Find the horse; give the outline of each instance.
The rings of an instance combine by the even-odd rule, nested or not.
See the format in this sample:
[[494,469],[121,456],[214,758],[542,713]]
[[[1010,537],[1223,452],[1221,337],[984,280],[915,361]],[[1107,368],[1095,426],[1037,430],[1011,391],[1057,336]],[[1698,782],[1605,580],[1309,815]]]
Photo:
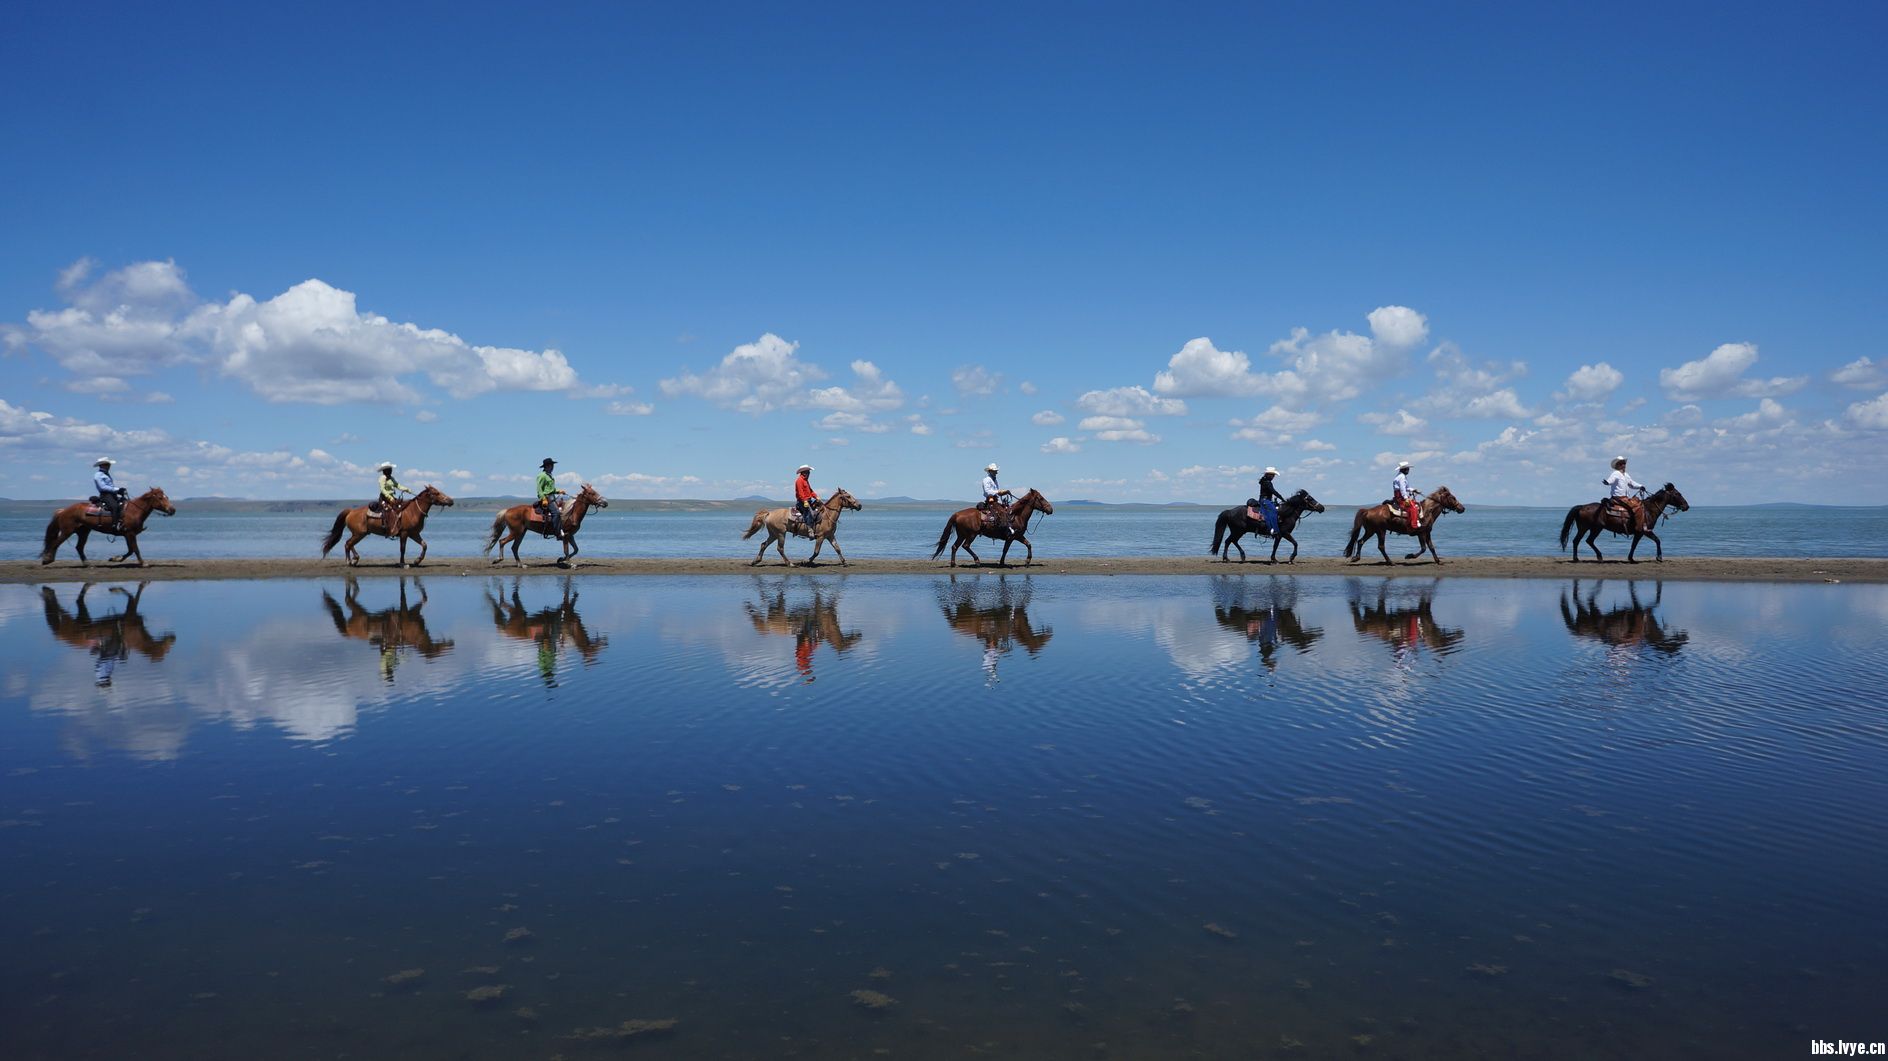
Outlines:
[[1005,542],[997,567],[1007,567],[1007,552],[1015,541],[1024,543],[1027,551],[1024,567],[1033,563],[1033,547],[1026,536],[1028,522],[1034,512],[1052,515],[1054,508],[1041,493],[1032,488],[1006,507],[1010,517],[1010,531],[1006,534],[977,507],[965,508],[954,513],[944,526],[931,559],[935,561],[942,553],[953,532],[958,536],[956,542],[950,546],[950,566],[955,567],[955,557],[960,548],[969,554],[974,562],[981,566],[981,559],[968,544],[980,535]]
[[436,504],[450,508],[455,500],[429,483],[410,501],[401,507],[396,528],[389,530],[384,514],[373,514],[367,505],[345,509],[336,516],[331,529],[322,541],[321,556],[325,558],[346,531],[352,533],[343,550],[349,566],[358,566],[360,558],[355,546],[370,534],[397,538],[400,546],[400,567],[406,567],[406,545],[409,538],[421,544],[422,552],[411,566],[417,567],[423,563],[428,547],[420,533],[430,508]]
[[1655,610],[1662,601],[1662,583],[1655,583],[1654,600],[1649,606],[1640,602],[1635,584],[1628,583],[1629,602],[1603,611],[1597,600],[1599,590],[1598,585],[1582,600],[1577,576],[1569,593],[1563,592],[1560,604],[1563,621],[1570,634],[1599,641],[1612,648],[1627,648],[1645,645],[1668,655],[1675,655],[1690,639],[1687,631],[1669,632],[1660,622]]
[[124,659],[133,651],[153,661],[161,661],[168,654],[178,637],[173,631],[157,637],[150,633],[139,607],[141,596],[149,583],[140,581],[132,592],[113,585],[108,592],[124,595],[124,611],[94,617],[88,606],[86,594],[95,584],[88,582],[81,585],[72,612],[67,612],[50,586],[41,586],[44,617],[54,639],[79,649],[94,652],[102,658]]
[[[1392,563],[1385,548],[1386,533],[1411,534],[1406,517],[1388,502],[1377,505],[1359,508],[1354,516],[1352,532],[1343,552],[1354,563],[1361,559],[1362,542],[1375,535],[1384,566]],[[1405,556],[1405,560],[1418,559],[1426,549],[1438,565],[1442,562],[1433,545],[1432,534],[1437,519],[1445,512],[1463,513],[1465,509],[1446,486],[1439,486],[1419,503],[1420,529],[1414,532],[1420,545],[1416,551]]]
[[783,566],[793,566],[784,551],[784,540],[789,533],[814,539],[815,543],[813,554],[799,566],[814,567],[823,545],[830,543],[839,556],[841,566],[849,566],[835,538],[837,523],[844,510],[860,510],[863,506],[848,491],[837,487],[822,505],[813,529],[808,532],[803,521],[794,521],[789,518],[796,509],[788,507],[759,510],[754,515],[749,527],[742,536],[743,541],[765,528],[769,534],[749,566],[759,566],[769,545],[775,547],[780,555]]
[[598,655],[609,643],[609,637],[601,634],[594,635],[585,627],[576,607],[579,596],[574,590],[570,576],[564,576],[560,603],[529,612],[521,600],[521,578],[513,577],[509,602],[488,588],[486,594],[496,628],[502,635],[517,641],[536,644],[539,648],[538,659],[541,677],[549,684],[555,685],[555,664],[562,647],[566,642],[576,649],[585,667],[594,665]]
[[428,600],[423,583],[415,576],[414,583],[419,595],[418,603],[408,604],[406,577],[400,577],[398,604],[378,611],[369,611],[359,601],[359,581],[349,577],[344,591],[345,611],[326,589],[322,590],[323,603],[337,632],[342,638],[366,641],[382,651],[382,677],[391,682],[400,649],[411,648],[424,658],[435,659],[449,652],[455,645],[454,639],[433,637],[421,612]]
[[[519,546],[528,531],[534,531],[545,537],[557,537],[548,518],[538,511],[535,503],[526,503],[502,510],[495,517],[483,550],[483,555],[489,555],[496,544],[500,555],[492,559],[493,564],[502,563],[505,548],[509,547],[515,562],[521,567],[525,566],[519,555]],[[557,562],[558,567],[568,566],[579,551],[575,539],[586,513],[592,508],[607,508],[609,503],[591,484],[584,483],[579,493],[567,505],[562,515],[562,531],[560,539],[565,553]],[[510,537],[500,544],[500,539],[508,533]]]
[[[1218,517],[1209,553],[1229,562],[1230,551],[1237,547],[1241,554],[1241,563],[1246,562],[1246,553],[1237,541],[1246,534],[1271,537],[1272,542],[1271,563],[1276,563],[1276,551],[1281,539],[1292,542],[1293,551],[1287,563],[1295,562],[1298,544],[1291,533],[1302,515],[1308,511],[1322,513],[1326,508],[1304,489],[1300,489],[1277,506],[1278,533],[1272,535],[1262,519],[1254,522],[1247,514],[1247,506],[1225,509]],[[1226,544],[1221,546],[1222,536]]]
[[993,599],[979,595],[977,586],[960,587],[952,575],[948,588],[940,584],[937,588],[938,603],[948,624],[953,630],[979,641],[988,653],[1007,654],[1013,645],[1020,644],[1031,657],[1036,656],[1054,636],[1053,627],[1033,625],[1027,613],[1031,593],[1026,584],[1019,593],[1013,593],[1006,580],[1000,580]]
[[863,631],[843,625],[839,615],[839,594],[814,583],[810,604],[788,604],[785,579],[780,579],[770,586],[758,574],[755,579],[762,605],[744,601],[745,610],[756,634],[793,637],[795,641],[794,661],[796,669],[807,683],[814,680],[814,661],[817,648],[823,644],[831,647],[835,653],[843,655],[864,637]]
[[[1604,530],[1623,535],[1632,533],[1626,514],[1614,506],[1593,502],[1571,507],[1560,531],[1560,544],[1564,551],[1572,537],[1572,562],[1579,562],[1578,552],[1582,541],[1593,550],[1597,562],[1604,562],[1596,543],[1597,537]],[[1650,537],[1657,548],[1656,561],[1662,562],[1662,543],[1652,528],[1663,518],[1669,518],[1669,507],[1682,512],[1690,510],[1688,502],[1672,483],[1668,482],[1644,500],[1645,529],[1633,536],[1627,559],[1628,563],[1637,563],[1634,555],[1641,538]]]
[[1375,602],[1367,600],[1361,580],[1352,580],[1348,594],[1355,632],[1378,638],[1389,644],[1399,658],[1422,645],[1441,655],[1451,652],[1466,637],[1462,629],[1444,627],[1434,619],[1432,607],[1437,585],[1434,579],[1429,586],[1418,587],[1415,603],[1392,602],[1390,598],[1391,580],[1379,579],[1375,585]]
[[154,486],[138,497],[124,503],[119,529],[114,531],[109,513],[86,502],[78,502],[56,511],[45,529],[43,550],[39,560],[43,566],[51,564],[60,545],[76,534],[75,548],[82,566],[89,566],[84,552],[86,543],[92,532],[123,535],[126,546],[126,553],[108,559],[108,563],[117,563],[135,555],[138,568],[144,565],[137,539],[152,511],[171,517],[177,511],[162,489]]

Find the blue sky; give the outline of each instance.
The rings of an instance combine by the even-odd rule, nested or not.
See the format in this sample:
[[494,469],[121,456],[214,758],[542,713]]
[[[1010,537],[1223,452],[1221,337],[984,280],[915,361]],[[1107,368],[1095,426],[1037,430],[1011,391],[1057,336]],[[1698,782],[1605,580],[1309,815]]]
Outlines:
[[523,493],[541,456],[614,496],[715,497],[784,492],[798,462],[858,494],[969,497],[987,460],[1058,499],[1238,501],[1265,464],[1331,502],[1380,499],[1396,459],[1411,457],[1420,486],[1446,482],[1467,503],[1562,504],[1596,495],[1607,458],[1625,452],[1642,481],[1674,480],[1699,504],[1771,499],[1888,502],[1872,464],[1888,439],[1884,165],[1882,5],[1071,5],[602,5],[529,12],[486,5],[84,7],[30,3],[10,7],[0,63],[0,495],[72,497],[101,453],[118,458],[121,478],[183,495],[342,496],[367,493],[380,458],[460,494]]

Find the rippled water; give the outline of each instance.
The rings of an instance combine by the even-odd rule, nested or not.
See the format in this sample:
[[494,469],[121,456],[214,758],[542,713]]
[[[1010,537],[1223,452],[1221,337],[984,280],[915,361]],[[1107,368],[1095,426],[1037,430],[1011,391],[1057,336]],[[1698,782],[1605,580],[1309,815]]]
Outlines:
[[1184,1056],[1795,1056],[1808,1038],[1881,1039],[1885,928],[1888,587],[1316,578],[1032,578],[988,576],[470,579],[0,586],[0,939],[0,1012],[12,1057],[608,1056],[625,1043],[572,1037],[670,1019],[627,1045],[650,1056],[1155,1057]]
[[[1672,556],[1888,556],[1887,510],[1876,508],[1785,509],[1699,506],[1663,521],[1657,531]],[[1040,558],[1111,556],[1206,556],[1218,512],[1196,509],[1161,511],[1107,509],[1064,505],[1049,518],[1035,518],[1029,534]],[[237,513],[197,510],[181,501],[177,518],[155,520],[140,542],[148,560],[224,557],[316,557],[332,513]],[[591,514],[578,538],[586,557],[725,557],[732,561],[752,560],[765,535],[743,542],[751,512],[641,512],[613,509]],[[1435,544],[1444,557],[1562,555],[1557,536],[1567,509],[1484,507],[1465,495],[1466,514],[1447,514],[1437,526]],[[930,557],[950,509],[874,507],[843,515],[838,542],[849,559]],[[434,557],[478,555],[493,514],[469,505],[433,511],[425,535]],[[50,507],[0,502],[0,560],[37,557]],[[1302,521],[1295,536],[1305,557],[1341,555],[1355,510],[1335,505]],[[557,555],[550,541],[532,534],[520,550],[526,560],[542,562]],[[369,538],[359,547],[370,563],[395,558],[396,547],[383,538]],[[1630,540],[1607,534],[1598,543],[1606,557],[1623,557]],[[796,561],[811,553],[811,544],[795,539],[786,549]],[[87,549],[94,559],[124,551],[100,541]],[[1247,537],[1242,546],[1257,558],[1270,552]],[[77,559],[69,542],[58,555],[66,563]],[[1644,557],[1655,551],[1649,539],[1640,546]],[[1282,543],[1280,557],[1290,556],[1290,543]]]

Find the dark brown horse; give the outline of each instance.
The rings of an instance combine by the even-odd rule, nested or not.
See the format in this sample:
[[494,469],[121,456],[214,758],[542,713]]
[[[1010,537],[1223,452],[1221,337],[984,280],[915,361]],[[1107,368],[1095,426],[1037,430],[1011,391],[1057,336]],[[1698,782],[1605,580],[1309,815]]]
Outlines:
[[1662,518],[1669,518],[1671,508],[1681,512],[1689,510],[1688,502],[1672,483],[1668,482],[1660,489],[1644,499],[1645,527],[1638,534],[1632,532],[1628,516],[1618,507],[1599,502],[1571,507],[1560,531],[1560,546],[1566,550],[1572,538],[1572,562],[1578,562],[1582,541],[1591,548],[1597,561],[1604,561],[1596,543],[1599,534],[1604,530],[1620,535],[1633,534],[1627,561],[1636,564],[1634,555],[1641,538],[1652,538],[1657,549],[1656,560],[1662,562],[1662,543],[1653,529]]
[[801,566],[813,567],[824,544],[830,543],[839,557],[841,566],[848,566],[836,540],[836,528],[843,510],[862,510],[862,504],[843,488],[836,488],[821,505],[816,516],[816,525],[809,530],[801,520],[790,519],[795,509],[788,507],[758,510],[741,539],[747,540],[764,528],[769,534],[749,566],[759,566],[769,545],[775,547],[784,566],[791,566],[784,549],[784,540],[790,534],[815,540],[814,551]]
[[1053,514],[1053,506],[1033,487],[1007,506],[1010,525],[1007,535],[994,519],[989,519],[983,511],[975,507],[959,510],[950,517],[940,535],[932,559],[938,559],[954,531],[958,538],[950,547],[950,566],[955,567],[955,558],[960,547],[981,567],[981,560],[968,543],[981,536],[1003,541],[1003,548],[997,567],[1007,567],[1007,552],[1014,542],[1021,541],[1027,549],[1024,567],[1033,562],[1033,547],[1026,536],[1027,526],[1033,513]]
[[[1362,542],[1374,535],[1385,565],[1392,563],[1385,548],[1386,533],[1412,534],[1406,517],[1387,502],[1378,505],[1359,508],[1354,517],[1352,530],[1343,554],[1354,562],[1361,559]],[[1437,519],[1445,512],[1463,513],[1466,509],[1445,486],[1439,486],[1421,500],[1418,506],[1421,527],[1413,533],[1418,539],[1418,550],[1405,556],[1404,560],[1415,560],[1427,550],[1437,565],[1442,562],[1433,545],[1432,535]]]
[[1654,601],[1649,605],[1641,604],[1635,584],[1628,583],[1629,603],[1603,610],[1597,600],[1599,589],[1597,585],[1582,600],[1578,577],[1568,593],[1563,593],[1560,605],[1564,623],[1572,635],[1599,641],[1612,648],[1634,648],[1643,645],[1669,655],[1678,653],[1689,640],[1688,631],[1667,631],[1655,614],[1662,597],[1662,583],[1654,583]]
[[124,595],[124,611],[97,616],[90,611],[86,597],[95,584],[87,582],[80,587],[72,612],[67,612],[51,587],[40,587],[46,623],[55,639],[72,647],[97,653],[103,659],[124,659],[134,651],[150,660],[161,661],[173,647],[177,635],[171,632],[156,637],[149,632],[139,606],[142,594],[149,583],[141,581],[132,592],[113,585],[108,592]]
[[[1324,513],[1325,507],[1304,489],[1300,489],[1277,506],[1278,533],[1273,535],[1263,520],[1251,520],[1245,505],[1225,510],[1218,516],[1209,555],[1218,555],[1222,560],[1229,560],[1231,551],[1236,548],[1241,554],[1241,563],[1246,562],[1246,552],[1237,542],[1246,534],[1272,538],[1271,563],[1276,563],[1276,552],[1281,540],[1290,541],[1293,548],[1287,563],[1295,562],[1298,544],[1292,534],[1301,516],[1308,512]],[[1225,546],[1220,544],[1225,537]]]
[[412,565],[416,567],[423,563],[427,552],[427,545],[421,534],[427,514],[435,504],[446,507],[454,505],[453,499],[429,483],[412,499],[402,506],[397,517],[397,528],[388,529],[386,515],[373,513],[368,506],[348,508],[337,515],[329,532],[322,542],[321,555],[325,558],[346,531],[352,535],[343,549],[349,566],[357,566],[361,560],[355,546],[370,534],[398,538],[401,568],[408,566],[405,556],[408,539],[421,544],[421,553]]
[[119,530],[114,532],[109,512],[88,502],[79,502],[56,511],[46,529],[40,562],[44,565],[51,564],[60,545],[68,538],[76,535],[75,547],[82,567],[86,566],[85,545],[91,533],[121,534],[125,540],[126,552],[107,561],[116,563],[135,556],[139,567],[144,564],[137,540],[151,513],[156,512],[169,517],[177,511],[161,488],[152,487],[140,496],[124,503]]
[[415,603],[408,603],[407,580],[403,575],[399,580],[398,605],[374,611],[369,610],[359,602],[359,581],[349,577],[344,592],[345,609],[323,588],[322,597],[337,632],[344,638],[365,641],[379,649],[382,655],[382,677],[391,682],[400,650],[410,649],[427,659],[439,658],[454,647],[454,640],[434,638],[421,611],[428,600],[423,583],[416,576],[413,583],[420,599]]
[[[514,560],[520,567],[525,566],[519,555],[519,545],[528,532],[535,532],[545,537],[558,537],[563,546],[563,555],[557,562],[558,566],[568,566],[579,551],[575,539],[584,517],[591,508],[607,508],[609,503],[591,484],[584,483],[580,491],[562,513],[561,536],[553,532],[550,520],[538,510],[534,502],[513,506],[497,513],[482,552],[488,556],[497,545],[499,554],[491,563],[502,563],[504,550],[509,546]],[[510,537],[499,543],[508,532]]]

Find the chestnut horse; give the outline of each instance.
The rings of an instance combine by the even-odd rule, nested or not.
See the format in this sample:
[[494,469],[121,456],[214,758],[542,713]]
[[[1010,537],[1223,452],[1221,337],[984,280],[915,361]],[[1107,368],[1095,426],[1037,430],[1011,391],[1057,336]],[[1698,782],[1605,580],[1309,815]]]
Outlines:
[[950,517],[942,531],[931,559],[936,560],[942,553],[953,532],[958,536],[956,542],[950,545],[950,566],[955,568],[955,557],[960,548],[968,554],[981,567],[981,559],[968,544],[979,536],[1004,541],[1003,549],[997,566],[1006,567],[1007,552],[1013,543],[1019,541],[1025,545],[1027,552],[1024,567],[1033,562],[1033,547],[1025,535],[1031,515],[1036,512],[1053,515],[1053,506],[1036,490],[1032,488],[1007,507],[1010,517],[1010,530],[1007,534],[993,521],[986,519],[984,512],[975,507],[959,510]]
[[[1385,549],[1385,533],[1411,534],[1406,518],[1388,502],[1374,506],[1360,507],[1354,516],[1352,532],[1342,554],[1355,562],[1361,558],[1362,542],[1374,535],[1385,565],[1392,563]],[[1438,565],[1442,562],[1434,548],[1431,536],[1437,519],[1445,512],[1463,513],[1466,509],[1445,486],[1439,486],[1418,504],[1421,528],[1414,532],[1420,545],[1416,551],[1405,556],[1405,560],[1417,559],[1427,550]]]
[[436,504],[447,507],[454,505],[453,499],[429,483],[410,501],[403,505],[397,518],[398,526],[390,531],[384,515],[373,514],[367,505],[345,509],[337,515],[329,532],[322,542],[321,555],[325,558],[346,531],[352,533],[343,550],[349,566],[358,566],[360,558],[355,546],[370,534],[398,538],[400,548],[400,567],[408,566],[405,557],[408,538],[421,544],[421,553],[411,566],[417,567],[423,563],[428,547],[420,533],[430,508]]
[[421,611],[429,599],[419,576],[413,578],[419,599],[417,603],[408,603],[406,576],[400,576],[398,605],[374,611],[369,610],[359,602],[360,583],[350,575],[344,589],[345,611],[326,589],[322,590],[323,603],[338,634],[344,638],[365,641],[379,648],[383,655],[383,678],[391,681],[399,649],[411,648],[424,658],[435,659],[449,652],[456,644],[451,638],[434,638]]
[[[1234,547],[1241,553],[1241,563],[1246,561],[1246,552],[1237,542],[1247,533],[1260,537],[1271,537],[1272,545],[1270,563],[1276,563],[1276,552],[1281,540],[1291,541],[1293,549],[1287,563],[1295,562],[1298,544],[1292,534],[1301,516],[1308,512],[1324,513],[1325,507],[1304,489],[1300,489],[1277,506],[1278,534],[1272,535],[1262,519],[1254,522],[1248,515],[1246,505],[1224,510],[1218,517],[1209,553],[1227,561]],[[1220,545],[1223,537],[1226,545]]]
[[769,534],[749,566],[759,566],[769,545],[775,547],[781,558],[783,566],[792,566],[784,551],[784,539],[789,534],[814,538],[814,551],[801,566],[816,567],[816,560],[824,544],[830,543],[839,557],[841,566],[848,566],[835,538],[837,523],[844,510],[861,510],[863,505],[843,488],[837,488],[821,506],[813,529],[809,532],[803,521],[790,520],[794,508],[779,508],[757,511],[742,539],[749,539],[764,527]]
[[[548,518],[538,511],[535,503],[531,502],[504,509],[495,517],[482,553],[489,555],[496,544],[500,555],[492,559],[493,564],[502,563],[505,548],[509,547],[518,566],[525,566],[519,556],[519,546],[528,531],[534,531],[545,537],[557,537]],[[585,483],[573,501],[569,502],[562,519],[560,540],[564,548],[564,554],[557,562],[557,567],[569,566],[571,559],[580,551],[574,540],[586,513],[592,508],[607,508],[609,503],[591,484]],[[510,536],[500,545],[500,540],[508,531]]]
[[124,503],[119,532],[113,532],[110,513],[87,502],[79,502],[56,511],[46,529],[40,562],[44,565],[51,564],[60,545],[76,534],[75,546],[81,566],[86,566],[85,546],[90,533],[121,534],[125,540],[126,552],[107,561],[117,563],[135,555],[139,567],[144,564],[137,539],[151,513],[158,512],[168,517],[175,514],[175,508],[161,488],[153,487],[140,496]]
[[[1602,502],[1593,502],[1570,508],[1560,533],[1560,544],[1564,550],[1572,537],[1572,561],[1577,563],[1582,540],[1594,552],[1596,561],[1604,562],[1596,543],[1597,537],[1604,530],[1623,535],[1632,533],[1628,519],[1623,511]],[[1668,482],[1659,490],[1644,499],[1645,529],[1633,537],[1627,560],[1636,563],[1634,555],[1641,538],[1650,537],[1657,548],[1656,560],[1662,562],[1662,542],[1652,529],[1662,518],[1670,518],[1669,507],[1688,512],[1688,502],[1672,483]]]
[[88,582],[80,586],[73,612],[67,612],[50,586],[41,586],[45,620],[54,638],[76,648],[123,659],[132,650],[152,661],[160,661],[168,654],[178,636],[173,632],[155,636],[147,629],[145,619],[139,610],[141,596],[149,582],[139,582],[134,592],[112,585],[107,592],[123,595],[124,611],[97,616],[89,609],[86,596],[95,584]]

